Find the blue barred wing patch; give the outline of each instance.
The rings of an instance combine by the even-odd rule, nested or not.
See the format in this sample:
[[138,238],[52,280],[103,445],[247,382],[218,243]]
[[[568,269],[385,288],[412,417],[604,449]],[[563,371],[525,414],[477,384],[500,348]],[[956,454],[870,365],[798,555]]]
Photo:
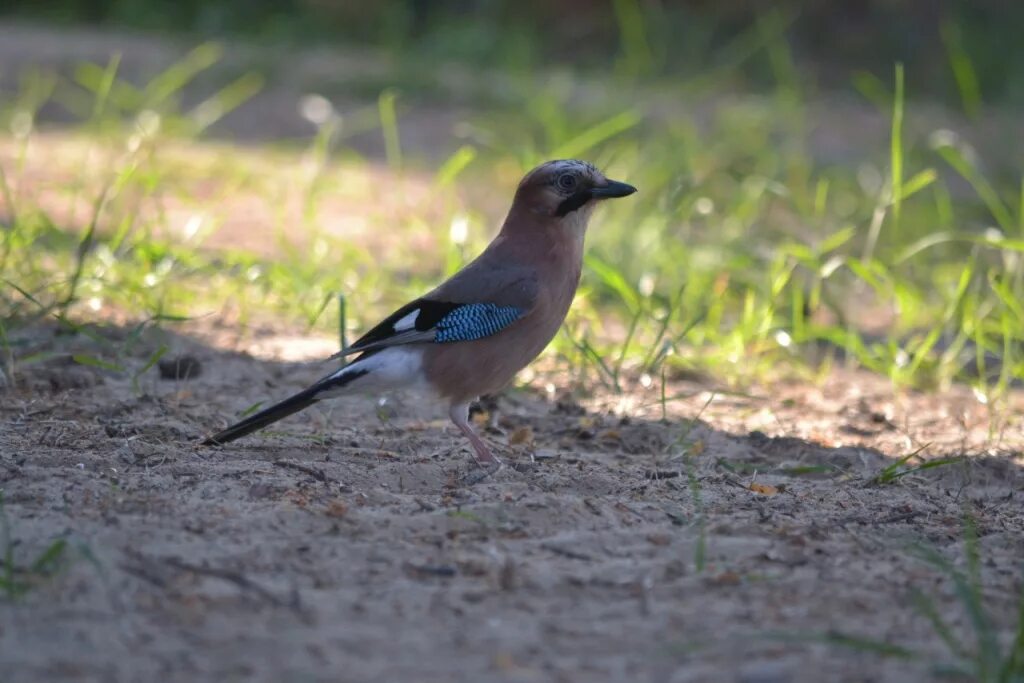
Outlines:
[[495,334],[517,320],[522,314],[521,310],[512,306],[501,306],[489,303],[461,305],[437,321],[435,342],[440,343],[476,340]]

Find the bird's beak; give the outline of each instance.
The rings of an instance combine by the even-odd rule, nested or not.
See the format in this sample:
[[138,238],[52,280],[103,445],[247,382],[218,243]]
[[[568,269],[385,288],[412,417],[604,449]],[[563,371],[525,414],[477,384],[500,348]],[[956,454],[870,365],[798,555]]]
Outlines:
[[591,194],[593,198],[599,199],[618,198],[625,197],[637,192],[636,188],[628,184],[619,181],[609,180],[606,185],[600,186],[596,186],[591,189]]

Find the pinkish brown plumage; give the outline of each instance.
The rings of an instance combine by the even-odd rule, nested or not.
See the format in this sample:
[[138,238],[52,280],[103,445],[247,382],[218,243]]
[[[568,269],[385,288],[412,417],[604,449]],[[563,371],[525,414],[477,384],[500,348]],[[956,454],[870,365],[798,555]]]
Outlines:
[[206,439],[204,444],[223,444],[252,432],[323,399],[350,392],[371,392],[421,385],[449,404],[450,418],[471,442],[477,461],[490,471],[500,465],[486,444],[470,429],[467,406],[478,396],[500,390],[547,345],[559,329],[572,302],[580,278],[585,234],[590,215],[599,200],[627,196],[636,191],[632,186],[605,178],[594,166],[579,160],[550,161],[530,171],[519,184],[510,211],[496,239],[472,262],[431,292],[399,309],[338,355],[359,354],[354,360],[307,389]]

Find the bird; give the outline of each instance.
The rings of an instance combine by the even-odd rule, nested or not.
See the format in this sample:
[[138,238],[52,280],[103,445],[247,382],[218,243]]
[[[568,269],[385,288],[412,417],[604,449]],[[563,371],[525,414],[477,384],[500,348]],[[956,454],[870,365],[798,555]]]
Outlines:
[[378,393],[404,388],[422,388],[447,405],[449,418],[469,441],[476,463],[487,473],[498,470],[502,463],[470,425],[469,407],[479,396],[500,391],[550,343],[567,315],[581,277],[586,229],[595,206],[604,200],[629,196],[638,191],[630,184],[608,179],[595,165],[580,160],[552,160],[529,171],[519,183],[507,215],[497,236],[475,259],[431,291],[398,309],[328,361],[353,356],[352,360],[305,389],[204,439],[203,445],[222,445],[247,435],[318,402],[350,393]]

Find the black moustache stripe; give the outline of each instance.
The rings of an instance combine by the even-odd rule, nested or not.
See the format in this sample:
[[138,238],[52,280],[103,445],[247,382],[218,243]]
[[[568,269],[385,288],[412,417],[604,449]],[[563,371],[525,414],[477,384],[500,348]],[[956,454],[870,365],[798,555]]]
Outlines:
[[575,193],[564,200],[559,204],[556,210],[555,215],[559,217],[564,217],[569,213],[580,208],[588,202],[592,197],[590,190],[580,190]]

